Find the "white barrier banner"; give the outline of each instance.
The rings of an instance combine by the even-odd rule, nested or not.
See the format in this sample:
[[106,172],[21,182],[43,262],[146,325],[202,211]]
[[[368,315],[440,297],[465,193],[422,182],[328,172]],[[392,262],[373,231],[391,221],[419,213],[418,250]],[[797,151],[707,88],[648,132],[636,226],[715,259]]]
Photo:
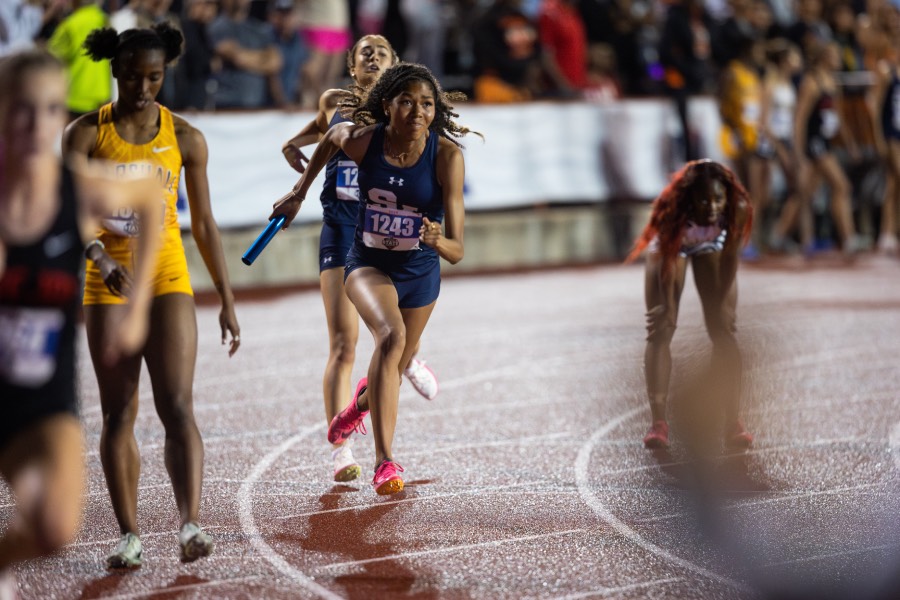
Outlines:
[[[675,135],[679,128],[671,102],[661,99],[624,101],[612,104],[572,103],[534,103],[498,106],[460,105],[460,123],[483,134],[485,141],[472,134],[462,138],[466,162],[465,202],[467,210],[488,210],[529,206],[538,203],[599,202],[613,197],[650,200],[655,197],[666,183],[669,173],[678,167]],[[205,134],[209,147],[209,176],[213,209],[217,221],[222,228],[263,225],[275,201],[290,190],[300,176],[288,166],[281,153],[281,145],[314,117],[314,112],[264,112],[185,115],[188,120]],[[720,119],[712,98],[698,98],[691,104],[691,127],[704,155],[721,160],[717,142]],[[320,194],[324,172],[317,177],[297,218],[301,221],[321,220]],[[189,216],[184,209],[180,214],[183,225],[189,225]],[[303,150],[310,157],[313,147]]]

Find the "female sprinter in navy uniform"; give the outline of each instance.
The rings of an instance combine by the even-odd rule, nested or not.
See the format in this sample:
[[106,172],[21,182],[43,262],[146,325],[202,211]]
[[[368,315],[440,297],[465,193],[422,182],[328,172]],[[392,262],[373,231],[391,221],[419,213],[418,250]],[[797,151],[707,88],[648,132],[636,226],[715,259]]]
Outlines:
[[[154,181],[113,182],[95,173],[93,167],[76,160],[70,170],[59,158],[56,145],[68,119],[65,69],[57,59],[43,51],[26,51],[0,60],[0,224],[0,473],[11,487],[17,508],[0,539],[0,598],[16,597],[10,569],[14,563],[51,553],[72,540],[81,517],[84,469],[82,433],[78,417],[75,376],[76,332],[80,298],[80,279],[85,239],[91,239],[101,217],[122,205],[132,206],[148,222],[161,219],[161,189]],[[146,228],[137,241],[146,258],[136,263],[130,303],[104,339],[104,361],[110,362],[141,347],[146,335],[152,269],[160,235],[158,229]]]
[[[357,219],[359,196],[357,164],[339,150],[327,163],[323,188],[320,198],[324,214],[320,240],[320,285],[329,333],[329,356],[323,379],[326,418],[328,424],[345,405],[350,393],[350,377],[355,357],[355,349],[358,338],[358,312],[345,294],[343,272],[347,255],[353,242]],[[354,97],[351,91],[335,89],[324,92],[319,101],[319,109],[315,119],[283,146],[283,153],[289,164],[300,173],[304,172],[306,159],[300,148],[318,141],[334,124],[347,121],[338,110],[338,102]],[[361,38],[348,53],[347,64],[351,76],[361,90],[369,90],[386,69],[399,60],[389,42],[380,35],[368,35]],[[332,455],[334,481],[352,481],[360,475],[361,469],[354,459],[351,450],[352,440],[348,439],[333,446]],[[419,393],[429,400],[434,398],[438,390],[437,379],[425,363],[413,357],[404,373]]]
[[211,209],[207,173],[207,144],[201,132],[154,101],[163,83],[166,65],[181,55],[182,33],[164,22],[149,29],[129,29],[119,34],[108,28],[93,31],[84,46],[94,60],[110,59],[119,92],[118,100],[77,119],[67,129],[63,144],[70,153],[113,161],[118,169],[129,171],[149,162],[165,184],[166,213],[163,222],[163,242],[157,257],[148,341],[139,353],[123,358],[114,369],[98,369],[99,342],[122,307],[123,300],[115,275],[125,273],[136,255],[129,239],[130,219],[106,219],[98,235],[105,248],[93,247],[85,277],[84,310],[89,345],[97,374],[104,417],[100,453],[115,514],[122,534],[118,547],[106,558],[109,568],[136,568],[142,564],[142,548],[137,529],[137,511],[140,458],[133,430],[138,408],[138,387],[141,364],[145,359],[152,384],[155,407],[165,429],[165,462],[172,484],[180,519],[179,543],[182,561],[192,561],[212,553],[213,540],[198,524],[203,464],[203,442],[194,417],[192,390],[197,348],[197,331],[194,301],[176,210],[178,179],[184,170],[194,238],[223,302],[219,317],[223,345],[228,331],[232,335],[230,355],[238,349],[240,339],[233,298],[218,231]]
[[752,210],[748,193],[729,169],[711,160],[692,161],[677,172],[653,205],[650,221],[636,242],[628,260],[636,259],[645,248],[649,250],[646,262],[645,289],[648,334],[644,360],[646,385],[652,416],[652,424],[643,441],[648,448],[666,448],[669,444],[666,408],[671,368],[670,344],[676,328],[679,305],[688,263],[691,263],[708,333],[713,343],[713,362],[729,375],[732,389],[722,391],[727,394],[725,442],[730,447],[745,448],[751,445],[752,437],[745,429],[739,417],[740,400],[741,354],[735,338],[735,313],[737,297],[736,274],[741,248],[751,232]]
[[887,183],[882,205],[880,234],[877,243],[878,250],[889,255],[896,255],[900,249],[897,236],[898,219],[900,211],[900,40],[894,37],[893,42],[896,47],[883,60],[879,61],[875,70],[876,80],[870,94],[870,111],[872,115],[876,145],[887,166]]
[[463,96],[444,93],[431,73],[422,65],[400,64],[388,69],[364,98],[357,95],[349,106],[354,123],[333,125],[312,155],[309,165],[294,190],[278,201],[271,217],[286,216],[286,227],[296,214],[314,177],[338,149],[359,165],[358,176],[360,195],[356,233],[345,267],[345,291],[374,337],[376,346],[366,377],[360,381],[349,405],[332,420],[327,436],[334,444],[349,438],[371,408],[376,451],[375,490],[380,494],[393,494],[403,489],[402,468],[393,461],[392,444],[397,415],[400,374],[412,356],[438,297],[440,285],[439,256],[454,264],[463,258],[463,190],[464,166],[462,152],[454,138],[469,132],[452,121],[455,116],[449,103]]

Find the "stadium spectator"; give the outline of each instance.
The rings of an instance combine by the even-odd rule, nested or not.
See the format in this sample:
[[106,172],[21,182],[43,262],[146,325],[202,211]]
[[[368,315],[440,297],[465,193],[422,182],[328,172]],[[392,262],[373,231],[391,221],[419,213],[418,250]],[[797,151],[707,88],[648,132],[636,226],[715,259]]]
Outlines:
[[182,29],[185,38],[184,51],[176,66],[174,74],[176,94],[172,107],[177,110],[201,110],[211,108],[213,104],[213,93],[217,84],[212,75],[214,62],[221,67],[221,59],[216,57],[208,32],[208,27],[215,19],[218,13],[218,0],[186,0],[183,10]]
[[274,34],[269,25],[249,17],[250,0],[223,0],[222,13],[210,24],[208,32],[215,54],[221,61],[221,67],[214,75],[217,84],[214,96],[215,108],[263,108],[269,105],[270,91],[272,79],[278,76],[283,64],[283,59],[277,45]]
[[605,103],[615,101],[621,97],[621,86],[617,75],[615,54],[611,46],[607,44],[597,44],[590,47],[589,54],[590,65],[587,75],[587,83],[584,90],[584,98],[594,102]]
[[688,113],[688,98],[708,90],[711,78],[711,35],[712,23],[700,0],[680,0],[670,6],[664,22],[659,54],[664,73],[665,88],[674,101],[680,124],[685,157],[689,161],[698,158],[698,150],[689,126]]
[[43,10],[32,2],[26,2],[26,0],[6,0],[0,4],[0,57],[5,55],[32,47],[43,23]]
[[109,18],[102,9],[100,0],[73,0],[74,11],[59,24],[48,42],[48,49],[63,62],[66,67],[69,83],[67,105],[71,119],[94,110],[110,100],[112,92],[112,79],[109,61],[94,62],[83,52],[83,44],[89,34],[94,30],[106,26]]
[[541,7],[538,19],[539,32],[542,49],[547,55],[547,60],[552,60],[559,71],[565,79],[569,87],[579,90],[587,85],[587,69],[588,59],[585,26],[576,7],[577,0],[545,0]]
[[832,40],[832,32],[823,18],[823,11],[822,0],[797,0],[797,17],[794,23],[787,28],[787,38],[800,48],[804,55],[804,59],[808,62],[810,51],[815,51],[822,43]]
[[130,0],[129,2],[110,14],[109,25],[118,31],[124,31],[128,29],[149,27],[153,22],[148,9],[148,0]]
[[734,60],[738,57],[738,49],[734,41],[752,38],[755,34],[755,28],[752,22],[753,0],[729,0],[730,14],[715,30],[713,38],[713,58],[719,67],[725,69]]
[[612,43],[615,51],[617,64],[626,95],[635,95],[651,93],[659,90],[654,77],[659,77],[659,73],[652,73],[653,69],[658,67],[659,59],[658,47],[660,35],[659,27],[653,5],[646,0],[609,0],[609,13],[614,33]]
[[268,14],[268,22],[272,27],[279,50],[283,58],[283,65],[278,75],[274,79],[271,91],[273,104],[278,107],[286,108],[299,104],[299,86],[301,69],[308,57],[308,50],[298,30],[298,25],[294,10],[293,0],[275,0],[271,5]]
[[316,109],[319,97],[327,90],[336,87],[345,67],[345,54],[352,42],[348,6],[346,1],[325,0],[307,0],[299,5],[300,20],[303,25],[302,34],[310,55],[302,69],[301,91],[302,105],[309,109]]
[[404,60],[425,65],[439,80],[443,75],[444,50],[446,34],[446,24],[443,14],[443,0],[401,0],[399,6],[400,12],[403,17],[406,30],[407,43],[403,56]]
[[546,74],[555,89],[568,90],[568,85],[552,60],[545,60],[539,41],[537,27],[520,9],[521,0],[496,0],[475,24],[474,46],[476,73],[474,85],[475,99],[480,102],[495,103],[522,102],[543,94],[545,88],[541,78]]

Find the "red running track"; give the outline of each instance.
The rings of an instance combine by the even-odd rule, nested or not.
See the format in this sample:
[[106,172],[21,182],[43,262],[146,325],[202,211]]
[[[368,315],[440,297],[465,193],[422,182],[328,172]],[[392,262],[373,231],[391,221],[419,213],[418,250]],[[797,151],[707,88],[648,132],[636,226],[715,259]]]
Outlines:
[[[746,422],[757,438],[752,451],[719,464],[716,502],[692,492],[696,475],[677,444],[666,456],[649,453],[639,443],[649,420],[642,379],[643,317],[641,266],[599,267],[515,275],[446,279],[421,354],[440,376],[441,394],[430,404],[403,385],[394,457],[406,469],[407,490],[394,497],[377,497],[369,484],[373,462],[372,436],[357,437],[355,453],[365,470],[361,482],[332,483],[321,396],[321,375],[326,357],[326,329],[317,292],[293,293],[239,304],[243,346],[231,361],[219,344],[216,307],[198,308],[201,339],[195,386],[196,415],[207,446],[202,521],[218,543],[212,558],[186,566],[177,561],[177,517],[162,458],[163,434],[144,380],[137,434],[142,455],[139,519],[144,545],[144,568],[128,574],[108,573],[103,562],[118,536],[97,453],[100,418],[95,382],[85,351],[80,369],[89,481],[83,528],[76,542],[58,556],[21,566],[17,572],[23,598],[751,598],[753,586],[792,583],[844,590],[876,586],[898,558],[897,471],[900,454],[898,332],[900,328],[900,264],[868,256],[854,264],[812,267],[780,262],[741,268],[738,336],[745,351]],[[687,288],[673,349],[679,374],[705,358],[708,349],[695,290]],[[373,344],[363,335],[353,376],[362,375]],[[3,522],[13,513],[6,489],[0,492]]]

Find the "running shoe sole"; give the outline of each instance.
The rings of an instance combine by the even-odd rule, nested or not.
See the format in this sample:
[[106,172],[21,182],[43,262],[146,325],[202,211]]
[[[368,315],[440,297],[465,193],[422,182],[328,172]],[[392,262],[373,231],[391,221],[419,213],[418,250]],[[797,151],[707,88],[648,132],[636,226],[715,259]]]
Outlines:
[[214,548],[214,544],[208,535],[197,534],[188,541],[189,542],[181,547],[181,561],[185,563],[193,562],[201,558],[207,557],[212,554]]
[[375,490],[378,495],[389,495],[397,493],[403,490],[404,486],[404,481],[401,479],[394,479],[382,483]]
[[348,482],[357,479],[361,474],[361,467],[357,464],[355,465],[349,465],[334,473],[334,481],[339,482]]

